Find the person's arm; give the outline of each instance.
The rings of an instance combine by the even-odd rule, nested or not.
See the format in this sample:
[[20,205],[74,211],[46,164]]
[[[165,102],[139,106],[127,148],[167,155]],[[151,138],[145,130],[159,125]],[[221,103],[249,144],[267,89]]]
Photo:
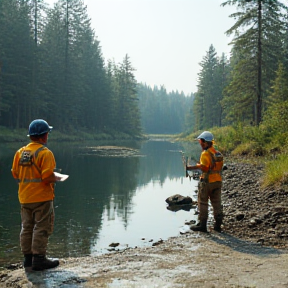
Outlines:
[[14,156],[14,157],[11,170],[12,176],[16,179],[20,178],[19,177],[18,173],[19,173],[18,169],[19,155],[18,150],[15,155]]
[[41,166],[41,177],[43,182],[47,184],[52,183],[59,181],[59,177],[54,173],[54,168],[55,170],[56,164],[55,159],[53,154],[50,150],[46,149],[45,149],[40,152],[39,157],[37,160],[39,161],[38,164],[40,168]]
[[196,165],[188,165],[186,166],[186,170],[194,170],[201,169],[202,171],[201,166],[198,162]]
[[60,180],[60,177],[56,176],[54,173],[54,171],[51,175],[50,173],[50,176],[46,177],[47,178],[42,179],[43,182],[48,184],[50,183],[54,183]]
[[209,169],[210,168],[201,164],[198,163],[194,166],[190,165],[186,167],[186,170],[201,170],[203,172],[208,172]]
[[200,159],[200,163],[198,163],[194,166],[192,165],[187,166],[186,169],[189,170],[196,170],[198,169],[202,171],[203,172],[208,172],[209,170],[209,159],[207,155],[208,152],[202,152],[201,155]]

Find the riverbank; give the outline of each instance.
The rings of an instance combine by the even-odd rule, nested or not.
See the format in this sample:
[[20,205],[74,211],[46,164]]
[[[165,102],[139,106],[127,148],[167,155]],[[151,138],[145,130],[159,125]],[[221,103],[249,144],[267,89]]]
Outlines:
[[[49,135],[49,141],[65,142],[92,141],[112,141],[116,140],[120,141],[133,140],[148,140],[148,135],[142,134],[132,135],[118,131],[113,130],[105,131],[100,131],[70,130],[69,133],[62,133],[55,127]],[[12,143],[27,142],[27,137],[28,129],[14,129],[12,130],[4,126],[0,126],[0,143]]]
[[225,224],[224,231],[233,235],[241,239],[255,242],[265,246],[269,246],[277,248],[288,248],[288,185],[280,185],[261,189],[261,183],[263,180],[263,172],[264,166],[260,164],[231,163],[225,173],[223,185],[223,198],[225,218]]
[[94,257],[60,259],[60,266],[53,270],[25,274],[19,263],[7,270],[0,272],[0,287],[136,287],[240,287],[274,287],[283,288],[288,286],[288,274],[287,270],[288,260],[287,248],[288,240],[287,220],[288,210],[288,188],[284,186],[271,188],[261,189],[261,184],[263,173],[263,165],[234,162],[230,160],[227,164],[228,168],[224,173],[223,186],[223,202],[225,218],[222,233],[217,233],[210,229],[213,223],[209,222],[209,233],[197,233],[190,231],[147,248],[135,248]]

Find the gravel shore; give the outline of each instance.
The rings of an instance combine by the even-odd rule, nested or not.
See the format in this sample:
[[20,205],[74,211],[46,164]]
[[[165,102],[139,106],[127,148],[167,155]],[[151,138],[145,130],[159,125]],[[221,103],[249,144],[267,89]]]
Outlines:
[[280,185],[276,187],[272,187],[261,189],[261,183],[263,175],[263,165],[238,163],[231,163],[228,170],[225,171],[222,196],[223,200],[225,218],[224,231],[240,239],[251,241],[267,246],[271,246],[277,248],[287,248],[288,242],[288,186]]

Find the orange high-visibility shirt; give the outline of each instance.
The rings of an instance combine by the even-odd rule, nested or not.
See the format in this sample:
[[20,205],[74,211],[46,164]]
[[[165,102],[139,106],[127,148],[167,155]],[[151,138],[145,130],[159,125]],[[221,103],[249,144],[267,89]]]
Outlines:
[[[42,179],[48,178],[53,172],[56,167],[55,159],[53,153],[46,147],[44,148],[43,145],[36,142],[32,142],[27,145],[21,148],[16,152],[14,158],[11,171],[13,176],[18,182],[19,185],[18,194],[19,201],[21,204],[26,203],[31,203],[49,201],[54,199],[54,183],[45,183]],[[34,164],[24,166],[20,164],[22,152],[26,153],[28,155],[34,154],[41,147],[45,149],[41,150],[33,157],[34,161]]]
[[[209,149],[202,151],[200,158],[200,165],[205,167],[206,168],[201,170],[205,170],[204,173],[204,175],[206,171],[208,172],[212,168],[212,171],[214,170],[212,167],[213,165],[211,154],[210,155],[209,150],[213,155],[216,151],[214,147],[209,148]],[[221,173],[212,173],[208,175],[208,181],[209,183],[213,182],[222,181],[222,178]],[[223,163],[222,161],[221,168],[222,168]]]

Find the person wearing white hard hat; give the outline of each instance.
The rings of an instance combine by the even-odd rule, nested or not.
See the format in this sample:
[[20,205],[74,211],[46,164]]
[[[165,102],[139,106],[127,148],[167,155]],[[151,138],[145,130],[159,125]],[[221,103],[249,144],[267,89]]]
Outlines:
[[203,131],[197,138],[202,148],[202,152],[201,154],[199,163],[193,166],[189,164],[186,169],[189,170],[201,170],[202,172],[198,185],[198,195],[199,221],[196,225],[192,225],[190,228],[191,230],[196,231],[207,232],[208,208],[208,204],[209,198],[213,208],[214,221],[215,220],[214,226],[214,230],[221,233],[221,227],[223,219],[223,215],[221,199],[222,177],[221,173],[223,165],[223,157],[221,153],[215,149],[214,145],[214,137],[212,133],[208,131]]

